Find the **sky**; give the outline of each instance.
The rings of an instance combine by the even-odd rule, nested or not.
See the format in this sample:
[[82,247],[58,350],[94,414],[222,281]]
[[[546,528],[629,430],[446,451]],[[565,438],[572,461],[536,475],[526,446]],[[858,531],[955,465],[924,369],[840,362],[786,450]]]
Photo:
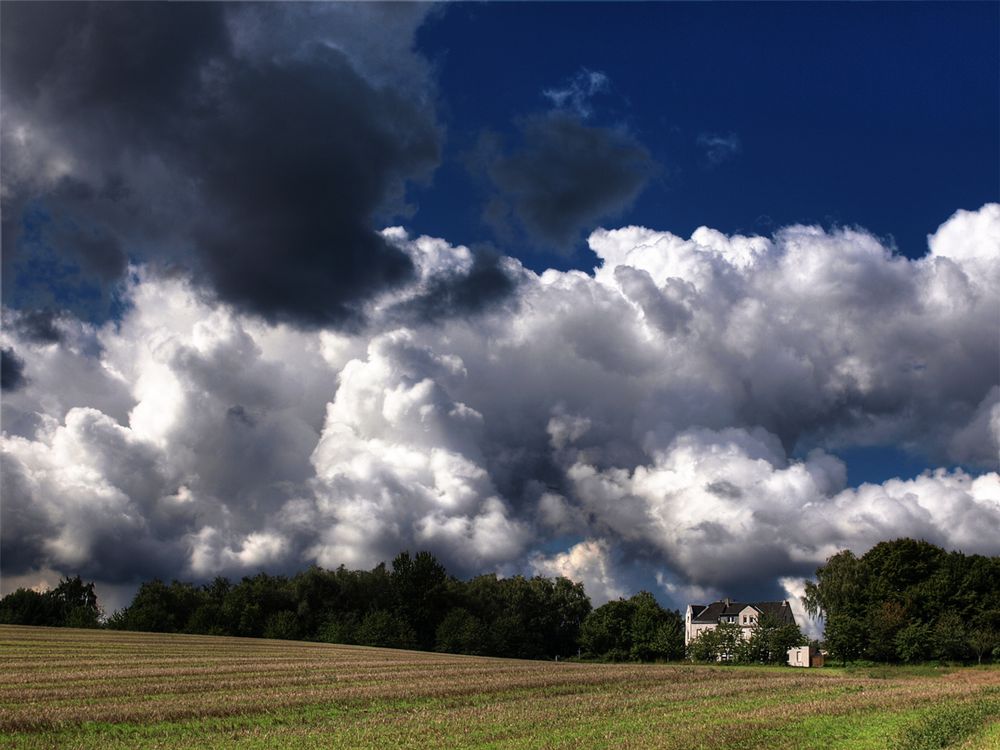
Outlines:
[[969,553],[1000,555],[1000,7],[994,3],[841,3],[67,4],[0,4],[0,200],[2,204],[2,476],[0,590],[77,575],[96,582],[106,611],[124,605],[140,581],[295,572],[311,564],[369,568],[405,549],[432,551],[454,574],[563,575],[582,582],[596,604],[646,588],[670,608],[717,598],[796,598],[818,565],[841,548],[862,553],[879,541],[908,535]]

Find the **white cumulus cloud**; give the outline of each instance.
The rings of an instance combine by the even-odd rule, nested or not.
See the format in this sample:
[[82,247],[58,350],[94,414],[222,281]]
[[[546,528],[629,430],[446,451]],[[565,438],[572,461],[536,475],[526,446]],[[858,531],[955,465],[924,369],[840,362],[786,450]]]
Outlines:
[[[997,455],[1000,432],[1000,300],[1000,206],[957,212],[930,238],[930,253],[917,261],[899,257],[864,230],[789,226],[768,237],[729,236],[705,227],[688,238],[640,227],[596,231],[589,240],[600,262],[592,275],[578,271],[531,273],[510,257],[498,261],[513,283],[508,300],[463,316],[407,315],[407,305],[434,292],[440,279],[467,275],[476,262],[468,249],[391,228],[382,235],[411,258],[417,271],[410,283],[373,299],[364,325],[348,330],[298,330],[210,302],[185,279],[134,267],[123,319],[100,327],[65,319],[42,337],[22,314],[6,309],[0,343],[23,362],[23,384],[3,394],[3,527],[4,579],[31,580],[56,570],[120,586],[153,576],[202,578],[319,565],[371,566],[407,549],[430,549],[459,575],[487,571],[561,574],[583,581],[598,601],[652,586],[678,606],[694,595],[782,595],[832,553],[844,547],[862,551],[879,540],[910,535],[969,552],[1000,553],[1000,497]],[[841,448],[888,444],[910,451],[934,468],[917,477],[849,488]]]

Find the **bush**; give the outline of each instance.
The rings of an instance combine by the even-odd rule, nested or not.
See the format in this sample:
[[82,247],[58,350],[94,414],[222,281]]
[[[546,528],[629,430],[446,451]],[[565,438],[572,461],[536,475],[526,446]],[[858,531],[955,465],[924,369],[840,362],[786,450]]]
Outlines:
[[351,612],[338,616],[333,616],[324,621],[320,627],[317,636],[320,641],[329,643],[346,644],[357,644],[356,634],[359,623],[358,616]]
[[922,623],[911,623],[900,630],[895,638],[896,655],[904,662],[909,663],[921,662],[929,658],[933,645],[933,635],[930,626]]
[[357,643],[361,645],[396,648],[417,648],[417,636],[410,625],[393,614],[385,610],[375,610],[364,617],[357,628],[356,635]]
[[264,637],[272,639],[294,640],[299,637],[299,631],[297,618],[295,613],[289,610],[286,610],[273,614],[267,619],[264,630]]
[[437,628],[435,639],[435,650],[440,652],[479,655],[487,653],[488,649],[488,632],[479,619],[463,608],[456,608],[449,611]]
[[608,603],[588,614],[581,625],[579,637],[580,646],[590,656],[611,661],[645,661],[682,659],[684,655],[682,618],[678,612],[662,608],[650,592],[643,591],[628,599],[622,599]]

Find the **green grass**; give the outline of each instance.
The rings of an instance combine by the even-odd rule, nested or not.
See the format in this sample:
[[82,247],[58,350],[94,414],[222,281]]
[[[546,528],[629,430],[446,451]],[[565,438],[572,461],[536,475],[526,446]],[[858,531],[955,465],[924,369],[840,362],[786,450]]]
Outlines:
[[0,747],[7,748],[496,748],[689,748],[738,744],[791,750],[927,748],[1000,749],[1000,669],[935,669],[876,667],[810,670],[679,665],[558,664],[276,641],[7,627],[0,625]]
[[849,750],[854,748],[923,750],[956,747],[969,738],[988,743],[968,747],[1000,749],[1000,743],[994,742],[999,736],[987,722],[1000,716],[1000,699],[988,699],[919,710],[862,712],[856,715],[838,716],[812,716],[798,722],[793,721],[762,736],[765,746],[786,746],[805,748],[824,748]]
[[1000,717],[994,717],[991,723],[977,733],[965,743],[960,746],[961,750],[997,750],[1000,746]]

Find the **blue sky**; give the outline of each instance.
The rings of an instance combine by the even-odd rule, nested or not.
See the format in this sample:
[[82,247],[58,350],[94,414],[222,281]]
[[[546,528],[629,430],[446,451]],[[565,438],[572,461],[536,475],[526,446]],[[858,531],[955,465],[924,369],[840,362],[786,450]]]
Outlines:
[[[462,162],[483,128],[511,135],[515,120],[550,106],[542,91],[564,85],[583,68],[608,76],[608,90],[593,96],[593,123],[626,128],[649,149],[661,172],[614,222],[655,226],[685,236],[702,224],[730,233],[766,233],[786,224],[858,225],[893,241],[901,254],[917,258],[926,252],[926,237],[958,207],[975,208],[997,198],[1000,187],[1000,49],[996,33],[1000,8],[996,3],[635,3],[615,4],[503,3],[487,5],[462,3],[435,12],[420,30],[417,44],[436,65],[447,133],[444,158],[429,189],[417,191],[419,210],[408,223],[418,231],[437,232],[461,242],[497,241],[479,218],[484,193]],[[582,235],[571,257],[511,245],[502,247],[535,268],[594,266]],[[707,136],[734,138],[739,148],[714,165],[697,139]]]

